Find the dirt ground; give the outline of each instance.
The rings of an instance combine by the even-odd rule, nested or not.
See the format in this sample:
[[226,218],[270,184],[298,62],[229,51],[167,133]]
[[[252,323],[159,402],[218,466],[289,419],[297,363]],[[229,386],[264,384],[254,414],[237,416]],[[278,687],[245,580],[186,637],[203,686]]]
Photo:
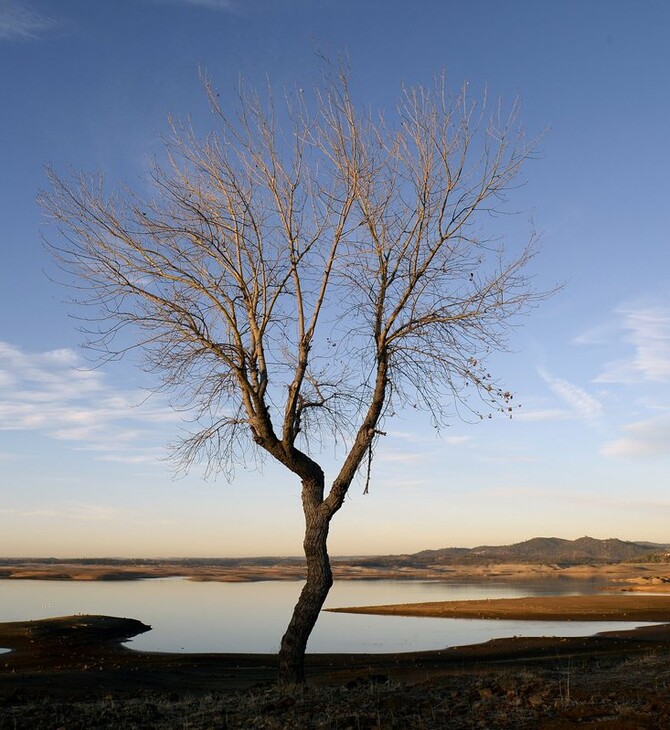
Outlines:
[[663,622],[670,621],[670,595],[612,595],[595,595],[526,597],[514,599],[493,599],[418,603],[336,608],[326,609],[331,612],[452,618],[552,621],[576,620],[581,621],[622,621]]

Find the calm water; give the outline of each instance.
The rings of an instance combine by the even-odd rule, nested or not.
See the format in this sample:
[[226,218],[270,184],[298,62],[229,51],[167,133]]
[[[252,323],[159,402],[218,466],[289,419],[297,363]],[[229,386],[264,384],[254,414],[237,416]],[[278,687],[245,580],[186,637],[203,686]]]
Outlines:
[[[199,652],[275,652],[302,586],[301,582],[201,583],[172,578],[137,581],[75,582],[0,580],[0,622],[15,621],[85,613],[111,615],[138,619],[152,626],[154,630],[132,640],[131,647],[145,650]],[[623,627],[619,622],[542,622],[451,619],[335,614],[323,612],[308,645],[309,652],[363,652],[376,653],[435,649],[481,642],[504,636],[580,636]],[[325,607],[487,598],[511,598],[536,595],[570,595],[592,593],[603,583],[567,579],[555,580],[545,579],[534,582],[474,582],[454,584],[417,581],[340,581],[333,586]]]

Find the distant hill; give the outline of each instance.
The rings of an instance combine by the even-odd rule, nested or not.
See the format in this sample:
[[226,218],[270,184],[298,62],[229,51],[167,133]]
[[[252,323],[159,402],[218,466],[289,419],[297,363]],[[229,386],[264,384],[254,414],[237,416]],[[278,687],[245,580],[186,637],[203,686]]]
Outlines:
[[422,562],[427,561],[434,563],[483,563],[487,562],[508,563],[557,563],[561,564],[606,563],[617,563],[651,558],[658,553],[668,552],[668,545],[643,542],[630,542],[613,538],[601,540],[586,536],[575,540],[570,540],[553,537],[539,537],[515,544],[503,546],[479,546],[468,550],[448,548],[443,550],[423,551],[413,556]]
[[569,565],[592,564],[609,564],[633,561],[653,561],[668,560],[670,556],[670,545],[645,542],[636,542],[624,541],[614,538],[600,540],[586,536],[575,540],[570,540],[553,537],[537,537],[516,544],[500,546],[480,546],[473,548],[446,548],[434,550],[426,550],[410,555],[381,556],[356,560],[356,564],[372,566],[419,566],[452,564],[457,565],[478,565],[491,563],[540,564],[558,564]]

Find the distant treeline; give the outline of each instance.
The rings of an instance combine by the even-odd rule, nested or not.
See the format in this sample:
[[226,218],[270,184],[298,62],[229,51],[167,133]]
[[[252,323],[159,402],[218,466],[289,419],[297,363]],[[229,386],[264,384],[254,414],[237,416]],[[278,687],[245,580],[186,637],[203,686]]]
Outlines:
[[197,567],[223,567],[258,566],[269,567],[279,564],[300,564],[305,562],[304,558],[294,557],[219,558],[115,558],[101,557],[95,558],[7,557],[0,559],[0,566],[17,565],[71,565],[94,566],[98,565],[126,567],[159,567],[168,565],[172,566]]
[[[435,550],[426,550],[412,554],[372,556],[336,557],[332,560],[334,566],[341,565],[356,567],[382,569],[395,569],[450,565],[479,565],[508,563],[513,564],[548,564],[553,565],[614,564],[624,562],[670,562],[670,544],[624,541],[614,538],[603,540],[587,537],[572,540],[539,537],[515,544],[503,546],[481,546],[473,548],[454,547]],[[181,566],[188,568],[208,568],[270,567],[281,565],[303,565],[306,561],[301,557],[264,556],[249,558],[77,558],[67,559],[26,557],[0,558],[0,566],[15,565],[60,565],[64,564],[88,566],[97,565],[128,567],[144,567]]]

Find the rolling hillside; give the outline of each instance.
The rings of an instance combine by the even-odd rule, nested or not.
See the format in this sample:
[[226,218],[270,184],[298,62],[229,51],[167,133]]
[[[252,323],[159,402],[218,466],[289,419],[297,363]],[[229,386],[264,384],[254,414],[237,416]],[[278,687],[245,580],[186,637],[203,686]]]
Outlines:
[[452,564],[457,565],[480,565],[490,563],[545,564],[577,565],[582,564],[610,564],[624,562],[670,560],[670,545],[645,542],[623,541],[615,538],[600,540],[586,536],[575,540],[552,537],[537,537],[516,544],[500,546],[485,545],[472,548],[446,548],[434,550],[426,550],[410,555],[392,555],[357,559],[356,564],[372,566],[419,566]]

